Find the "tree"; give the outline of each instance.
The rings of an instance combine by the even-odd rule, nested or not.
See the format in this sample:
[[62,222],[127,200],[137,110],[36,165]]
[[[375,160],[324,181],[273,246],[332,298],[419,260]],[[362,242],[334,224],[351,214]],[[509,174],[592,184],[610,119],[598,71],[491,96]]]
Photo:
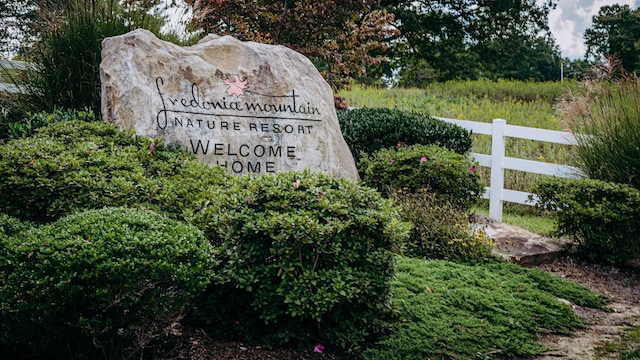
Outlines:
[[415,74],[420,73],[418,66],[423,70],[425,81],[441,81],[459,78],[472,79],[480,77],[548,80],[559,77],[560,55],[548,29],[548,14],[558,0],[547,0],[542,2],[531,0],[386,0],[381,4],[396,16],[394,23],[402,33],[391,42],[391,53],[400,72],[401,82],[408,79],[415,80]]
[[592,60],[601,61],[607,56],[614,55],[621,63],[623,69],[628,72],[636,72],[640,70],[640,8],[632,11],[628,5],[623,5],[614,5],[601,7],[598,13],[592,19],[592,26],[585,31],[584,39],[587,47],[586,58]]
[[394,17],[386,11],[377,9],[378,0],[335,0],[318,2],[310,0],[293,1],[289,0],[276,1],[260,0],[185,0],[188,4],[193,6],[194,16],[192,27],[221,35],[231,35],[241,40],[283,45],[291,48],[310,58],[325,78],[335,90],[348,86],[352,78],[366,74],[366,65],[379,64],[386,59],[378,51],[386,49],[384,40],[394,36],[397,30],[389,25]]

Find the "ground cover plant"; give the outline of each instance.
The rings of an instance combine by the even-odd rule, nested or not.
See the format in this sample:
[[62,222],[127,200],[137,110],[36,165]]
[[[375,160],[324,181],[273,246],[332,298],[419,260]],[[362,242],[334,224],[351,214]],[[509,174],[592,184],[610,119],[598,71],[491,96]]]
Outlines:
[[376,347],[364,352],[364,359],[406,360],[431,358],[456,359],[532,356],[544,351],[544,346],[536,342],[535,334],[540,331],[549,331],[567,334],[582,326],[582,319],[572,311],[571,306],[557,299],[561,298],[583,306],[604,307],[606,299],[581,286],[535,269],[528,269],[507,263],[498,263],[472,266],[443,261],[429,261],[400,257],[398,261],[394,291],[394,306],[398,316],[388,337],[379,341]]

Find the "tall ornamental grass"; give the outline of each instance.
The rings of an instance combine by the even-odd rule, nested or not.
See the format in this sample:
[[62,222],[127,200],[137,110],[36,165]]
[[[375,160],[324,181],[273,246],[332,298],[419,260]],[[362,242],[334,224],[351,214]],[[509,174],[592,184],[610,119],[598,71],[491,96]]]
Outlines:
[[636,76],[630,76],[617,81],[610,81],[590,82],[585,84],[585,90],[583,95],[568,94],[560,104],[561,115],[572,132],[589,136],[579,136],[576,157],[577,164],[590,178],[629,185],[636,188],[640,188],[640,79]]

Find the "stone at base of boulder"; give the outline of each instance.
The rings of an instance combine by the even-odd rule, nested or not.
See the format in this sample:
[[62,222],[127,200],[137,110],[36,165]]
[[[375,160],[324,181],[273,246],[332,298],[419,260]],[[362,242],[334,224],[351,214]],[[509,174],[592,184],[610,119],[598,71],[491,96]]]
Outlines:
[[493,253],[510,261],[526,266],[532,266],[550,262],[562,254],[570,243],[568,240],[547,238],[515,226],[503,223],[479,214],[474,214],[475,226],[483,229],[486,233],[488,237],[494,239]]

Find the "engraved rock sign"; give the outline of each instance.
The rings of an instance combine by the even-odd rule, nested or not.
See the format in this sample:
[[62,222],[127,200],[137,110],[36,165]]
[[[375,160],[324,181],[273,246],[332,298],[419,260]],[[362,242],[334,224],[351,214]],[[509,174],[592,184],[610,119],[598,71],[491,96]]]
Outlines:
[[219,164],[233,174],[261,174],[294,170],[311,169],[354,180],[359,179],[353,158],[340,131],[331,88],[309,60],[302,55],[285,47],[240,41],[232,37],[209,35],[193,47],[181,47],[158,39],[151,32],[140,29],[123,35],[104,39],[102,46],[102,61],[100,67],[102,94],[102,114],[104,119],[124,128],[134,129],[139,135],[163,138],[166,142],[179,145],[207,164]]

